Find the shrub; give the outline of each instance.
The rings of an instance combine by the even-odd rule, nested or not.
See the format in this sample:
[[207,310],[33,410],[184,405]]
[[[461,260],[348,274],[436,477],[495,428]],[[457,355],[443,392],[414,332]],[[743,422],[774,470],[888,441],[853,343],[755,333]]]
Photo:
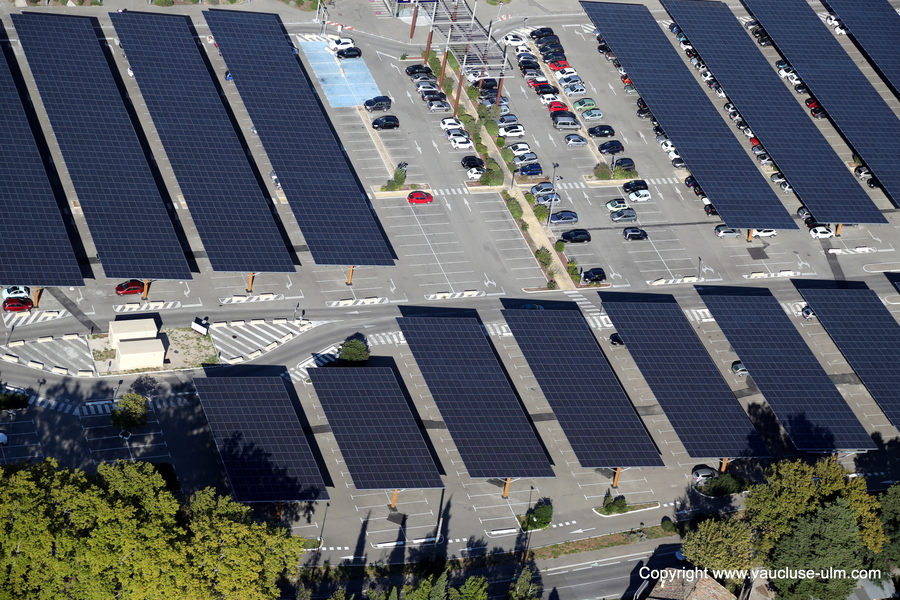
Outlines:
[[455,86],[455,82],[450,76],[445,76],[443,83],[443,88],[448,98],[448,102],[450,102],[454,95]]
[[528,203],[530,206],[534,206],[536,201],[534,195],[527,191],[524,195],[525,199]]
[[581,277],[577,264],[577,260],[571,258],[567,264],[567,271],[572,280],[576,282],[580,281]]
[[404,53],[400,55],[399,60],[404,61],[408,59],[408,53]]
[[547,281],[547,286],[548,290],[553,290],[557,289],[558,285],[556,281],[552,279]]
[[501,151],[501,157],[505,163],[509,163],[513,160],[514,156],[512,151],[508,148],[503,148]]
[[469,86],[466,91],[468,98],[473,102],[477,102],[479,94],[478,88],[471,86]]
[[475,140],[475,148],[477,153],[482,155],[486,155],[488,153],[488,149],[484,144],[479,141]]
[[486,106],[482,104],[478,104],[477,113],[480,119],[484,121],[491,120],[495,120],[500,117],[501,107],[497,105]]
[[[161,6],[166,7],[174,5],[174,0],[153,0],[153,4],[157,6]],[[218,4],[218,0],[214,2],[212,0],[208,0],[210,4]]]
[[438,59],[436,53],[432,50],[426,58],[425,61],[434,73],[438,73],[441,67],[441,63]]
[[550,525],[553,515],[553,509],[552,504],[549,498],[543,498],[538,501],[534,507],[527,512],[523,520],[522,528],[526,531],[546,528]]
[[520,227],[523,232],[527,232],[529,228],[529,224],[527,222],[523,221],[520,223]]
[[497,146],[503,148],[501,147],[505,146],[506,142],[505,138],[501,136],[497,136],[495,139],[495,142]]
[[498,186],[503,184],[504,180],[504,176],[497,166],[497,168],[488,168],[486,172],[481,177],[479,181],[482,185],[489,186]]
[[674,533],[678,530],[675,524],[668,516],[662,518],[661,527],[665,532],[670,533]]
[[515,220],[521,219],[523,215],[523,210],[519,202],[516,198],[510,197],[506,202],[511,215]]
[[7,392],[3,393],[0,393],[0,410],[12,410],[23,409],[28,406],[28,395],[24,393]]
[[491,120],[483,120],[482,122],[489,136],[493,137],[497,137],[499,132],[499,127],[495,121]]
[[562,240],[557,240],[555,243],[555,250],[558,252],[564,252],[565,250],[565,242]]
[[135,393],[125,393],[112,409],[110,414],[111,420],[113,425],[127,431],[139,428],[146,423],[149,410],[148,400],[144,397]]
[[604,163],[599,163],[594,169],[594,176],[599,179],[611,179],[611,174],[610,169],[608,165]]
[[624,496],[613,497],[608,490],[601,509],[602,513],[607,515],[616,514],[624,514],[627,510],[627,503]]
[[552,259],[550,251],[545,247],[540,247],[535,253],[536,258],[542,268],[546,269],[552,263]]
[[613,178],[618,180],[625,179],[633,179],[638,177],[638,173],[635,171],[622,169],[618,167],[614,169]]
[[344,363],[364,363],[370,358],[369,350],[365,342],[359,339],[353,338],[345,341],[341,347],[339,357],[340,361]]
[[549,216],[549,207],[542,205],[536,205],[533,210],[535,216],[538,222],[542,224],[546,222]]
[[475,118],[468,114],[460,111],[457,116],[457,117],[467,128],[475,122]]
[[710,481],[699,490],[704,494],[711,496],[720,496],[739,493],[748,489],[747,482],[728,473],[726,473]]

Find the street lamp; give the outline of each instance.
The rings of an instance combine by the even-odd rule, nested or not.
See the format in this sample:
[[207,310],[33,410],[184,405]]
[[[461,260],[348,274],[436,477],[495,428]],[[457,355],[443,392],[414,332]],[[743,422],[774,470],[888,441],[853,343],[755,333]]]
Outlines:
[[[552,163],[553,172],[551,180],[551,183],[554,194],[555,192],[555,184],[557,180],[556,174],[556,170],[559,166],[559,163]],[[552,213],[552,199],[548,206],[548,212],[547,227],[549,231],[551,211]]]

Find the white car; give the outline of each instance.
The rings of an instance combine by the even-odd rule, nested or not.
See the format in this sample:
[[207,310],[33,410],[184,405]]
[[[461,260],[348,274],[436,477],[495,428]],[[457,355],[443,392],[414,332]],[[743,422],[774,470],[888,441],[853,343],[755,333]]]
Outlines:
[[356,42],[351,38],[340,38],[329,41],[329,47],[334,50],[339,50],[354,47]]
[[825,21],[827,25],[832,26],[839,24],[840,22],[839,18],[835,15],[831,14],[829,14],[826,19]]
[[560,97],[556,94],[543,94],[540,98],[541,103],[546,106],[553,102],[557,102],[561,101]]
[[584,86],[580,84],[572,84],[564,88],[564,94],[568,97],[577,96],[581,96],[586,95],[586,90]]
[[2,299],[15,298],[30,298],[30,290],[28,287],[15,285],[6,288],[2,290]]
[[837,35],[844,35],[848,32],[847,31],[846,27],[840,22],[838,22],[834,27],[834,33]]
[[751,138],[756,136],[750,128],[748,128],[743,131],[743,132],[746,137]]
[[467,171],[467,178],[470,180],[477,180],[481,178],[481,176],[487,171],[482,167],[473,167]]
[[674,151],[675,147],[673,143],[669,140],[664,140],[660,145],[663,151],[669,153],[667,152]]
[[667,155],[669,159],[669,160],[673,160],[677,158],[680,158],[680,154],[678,154],[677,150],[673,149],[668,152]]
[[789,73],[786,77],[790,83],[794,85],[798,85],[802,83],[802,79],[795,73]]
[[507,34],[502,40],[506,46],[519,46],[523,45],[527,42],[523,37],[516,34]]
[[516,55],[526,54],[530,54],[534,51],[528,46],[524,44],[523,44],[516,47],[515,50]]
[[810,234],[813,239],[825,239],[834,237],[834,232],[830,228],[823,226],[819,226],[808,229]]
[[753,237],[773,237],[777,235],[777,230],[771,229],[755,229],[753,232]]
[[525,130],[523,126],[518,124],[513,125],[509,125],[503,126],[499,128],[499,135],[503,137],[525,137]]
[[708,81],[714,78],[712,74],[707,70],[703,70],[700,74],[701,79],[704,81]]
[[474,143],[471,139],[461,136],[455,136],[450,139],[451,146],[455,149],[470,149],[474,148]]
[[440,126],[442,130],[447,131],[453,129],[463,129],[464,127],[463,123],[459,119],[450,117],[451,118],[445,118],[440,121]]
[[715,90],[715,94],[720,98],[727,98],[726,92],[725,92],[723,88],[720,87]]
[[521,142],[506,147],[511,150],[514,156],[514,157],[522,155],[531,152],[530,144]]
[[779,70],[778,73],[781,78],[785,78],[794,73],[794,71],[792,67],[788,66]]
[[560,80],[566,77],[577,76],[577,71],[573,68],[565,68],[555,72],[554,75],[557,80]]
[[630,193],[627,199],[632,202],[638,202],[649,201],[652,197],[650,192],[647,190],[637,190],[637,191]]

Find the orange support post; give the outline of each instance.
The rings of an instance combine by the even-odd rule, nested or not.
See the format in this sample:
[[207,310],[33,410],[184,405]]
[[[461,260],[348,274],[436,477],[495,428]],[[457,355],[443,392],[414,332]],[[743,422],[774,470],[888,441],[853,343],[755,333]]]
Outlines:
[[751,228],[752,229],[748,229],[747,237],[746,241],[749,242],[751,242],[753,233],[755,230]]
[[835,236],[840,236],[843,225],[844,224],[837,224],[836,228],[835,229]]
[[454,107],[453,116],[457,117],[460,99],[463,91],[463,84],[465,80],[464,65],[460,73],[456,96],[454,102]]
[[41,288],[38,286],[36,286],[34,291],[33,308],[37,308],[39,307],[39,303],[41,292]]
[[252,290],[254,281],[255,273],[250,273],[249,275],[248,282],[248,286],[246,291],[249,293],[252,293]]
[[414,11],[411,26],[409,38],[410,44],[412,41],[414,36],[417,19],[419,9],[419,5],[418,0],[414,6]]
[[508,498],[509,489],[511,481],[511,478],[507,478],[506,481],[503,492],[503,498]]
[[617,489],[618,485],[619,478],[621,473],[621,467],[617,468],[614,476],[613,487]]
[[350,265],[349,269],[348,278],[346,282],[346,285],[350,286],[352,285],[352,281],[354,269],[355,267]]
[[724,457],[721,461],[720,472],[723,473],[725,472],[728,464],[729,459]]
[[399,489],[395,489],[393,495],[391,506],[392,509],[397,507],[396,506],[398,497]]
[[149,280],[145,278],[144,282],[144,286],[143,290],[142,297],[143,300],[147,300],[149,292]]

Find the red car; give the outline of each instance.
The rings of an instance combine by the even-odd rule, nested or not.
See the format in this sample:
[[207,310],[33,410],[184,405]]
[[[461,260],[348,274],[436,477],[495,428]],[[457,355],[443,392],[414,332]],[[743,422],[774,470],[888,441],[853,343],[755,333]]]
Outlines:
[[812,98],[809,98],[805,100],[805,102],[806,106],[811,109],[819,107],[820,105],[816,99]]
[[4,311],[13,312],[30,311],[33,307],[33,303],[31,299],[27,298],[7,298],[2,305]]
[[633,83],[629,76],[626,74],[627,75],[622,75],[620,78],[623,84],[628,85],[633,85]]
[[753,147],[761,145],[761,142],[756,137],[752,137],[749,141]]
[[413,191],[408,195],[407,199],[410,204],[425,204],[433,202],[433,196],[429,193],[421,191]]
[[144,282],[137,280],[130,280],[116,286],[116,295],[125,295],[142,294],[144,290]]
[[571,65],[566,61],[553,61],[548,64],[549,68],[554,71],[558,71],[567,68],[571,68]]
[[568,106],[560,101],[553,101],[547,106],[550,112],[564,111],[568,111]]
[[549,83],[545,77],[538,77],[532,78],[527,80],[527,85],[532,88],[536,87],[536,86]]

